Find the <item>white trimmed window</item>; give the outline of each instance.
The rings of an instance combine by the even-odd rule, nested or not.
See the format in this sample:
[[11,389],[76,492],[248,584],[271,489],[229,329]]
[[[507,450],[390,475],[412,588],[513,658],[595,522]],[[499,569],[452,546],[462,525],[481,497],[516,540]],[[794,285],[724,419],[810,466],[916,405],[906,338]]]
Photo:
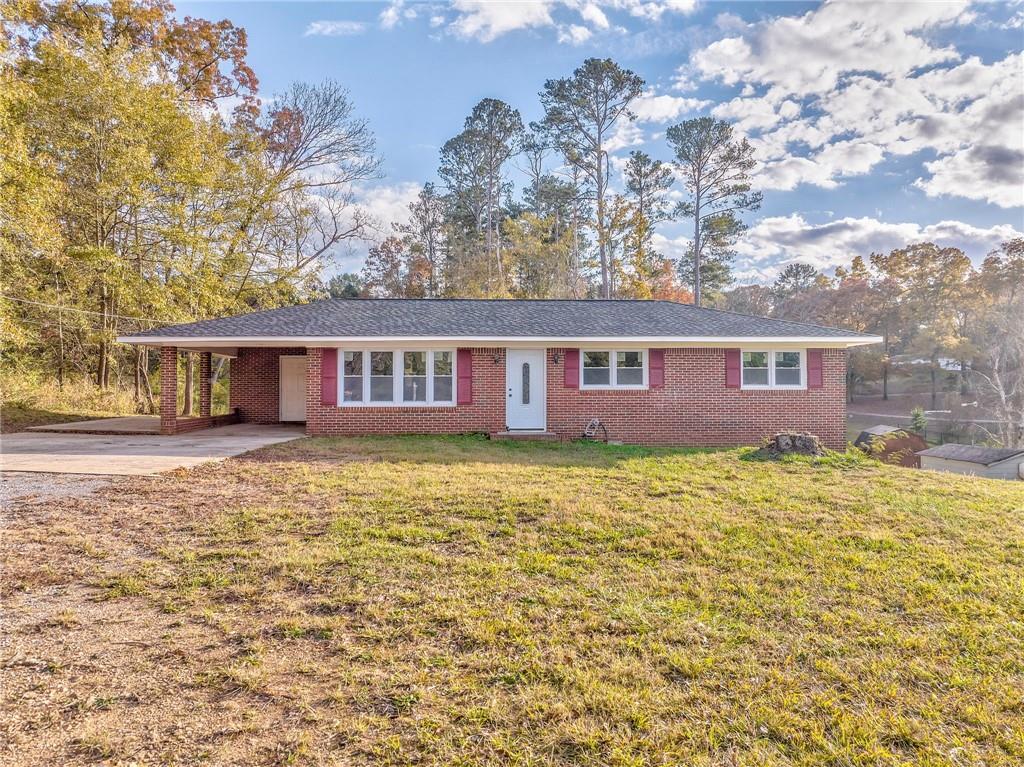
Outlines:
[[581,368],[580,385],[582,389],[641,389],[647,387],[647,350],[581,350],[580,361]]
[[414,406],[454,404],[455,350],[343,350],[340,355],[339,404],[343,406]]
[[757,351],[742,351],[742,389],[806,389],[806,356],[803,350],[755,350]]

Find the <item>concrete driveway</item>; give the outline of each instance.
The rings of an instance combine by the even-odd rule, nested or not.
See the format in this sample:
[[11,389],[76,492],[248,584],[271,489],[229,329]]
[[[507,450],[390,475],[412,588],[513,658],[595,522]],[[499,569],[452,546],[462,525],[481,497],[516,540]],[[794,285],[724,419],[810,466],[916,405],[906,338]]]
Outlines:
[[67,433],[22,432],[2,435],[0,439],[0,470],[7,472],[40,472],[64,474],[116,475],[151,475],[179,468],[191,467],[205,462],[221,460],[269,445],[304,437],[302,427],[246,424],[238,424],[173,436],[125,435],[114,436]]

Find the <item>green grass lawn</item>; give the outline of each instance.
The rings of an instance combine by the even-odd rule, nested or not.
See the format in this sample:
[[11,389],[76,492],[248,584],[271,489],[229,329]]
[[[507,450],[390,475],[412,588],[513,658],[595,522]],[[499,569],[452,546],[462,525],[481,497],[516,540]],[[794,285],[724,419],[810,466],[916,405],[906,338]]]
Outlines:
[[[162,513],[194,516],[154,536],[155,559],[102,580],[106,598],[145,599],[161,610],[214,627],[239,650],[206,666],[194,683],[257,710],[275,705],[294,714],[258,736],[285,744],[270,750],[281,763],[515,765],[1014,765],[1024,764],[1024,485],[887,467],[854,455],[775,462],[752,460],[749,451],[649,450],[598,445],[503,444],[474,438],[305,439],[178,477],[179,494]],[[158,493],[140,486],[136,506]]]

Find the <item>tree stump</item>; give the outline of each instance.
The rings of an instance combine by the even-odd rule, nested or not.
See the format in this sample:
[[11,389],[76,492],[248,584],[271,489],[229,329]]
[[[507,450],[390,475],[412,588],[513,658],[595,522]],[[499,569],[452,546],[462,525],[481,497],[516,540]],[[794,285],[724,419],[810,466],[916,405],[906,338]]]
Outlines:
[[763,453],[771,457],[779,457],[783,455],[792,453],[810,456],[823,456],[826,452],[817,436],[809,433],[780,432],[767,439],[762,449]]

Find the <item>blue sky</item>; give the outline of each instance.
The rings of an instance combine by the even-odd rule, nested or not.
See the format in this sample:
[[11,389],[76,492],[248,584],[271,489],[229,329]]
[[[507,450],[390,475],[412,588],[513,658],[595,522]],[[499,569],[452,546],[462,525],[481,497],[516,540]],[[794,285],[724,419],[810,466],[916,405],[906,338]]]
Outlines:
[[[673,123],[706,113],[734,122],[754,143],[761,163],[754,183],[765,192],[763,209],[747,217],[750,228],[739,249],[737,272],[742,281],[770,280],[788,261],[803,261],[827,270],[854,257],[924,239],[962,247],[976,260],[1024,226],[1024,3],[735,3],[686,0],[590,0],[502,2],[456,2],[179,3],[179,13],[233,21],[249,32],[250,62],[259,76],[261,97],[269,97],[295,80],[337,79],[349,89],[358,113],[369,120],[384,160],[384,179],[358,191],[358,199],[385,226],[400,216],[422,182],[436,179],[437,149],[456,132],[475,103],[485,97],[501,98],[520,110],[526,122],[542,116],[537,95],[546,79],[566,76],[588,56],[610,57],[644,77],[648,90],[635,107],[639,120],[624,127],[618,137],[620,157],[637,148],[668,161],[664,130]],[[667,255],[678,256],[685,249],[688,223],[661,226],[657,243]],[[337,269],[358,269],[362,249],[339,255]]]

